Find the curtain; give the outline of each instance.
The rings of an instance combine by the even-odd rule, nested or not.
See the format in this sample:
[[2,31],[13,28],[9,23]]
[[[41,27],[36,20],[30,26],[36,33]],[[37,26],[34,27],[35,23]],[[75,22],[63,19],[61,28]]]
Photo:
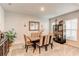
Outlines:
[[66,27],[66,39],[73,40],[73,41],[77,41],[77,19],[69,19],[71,20],[67,20],[65,21]]

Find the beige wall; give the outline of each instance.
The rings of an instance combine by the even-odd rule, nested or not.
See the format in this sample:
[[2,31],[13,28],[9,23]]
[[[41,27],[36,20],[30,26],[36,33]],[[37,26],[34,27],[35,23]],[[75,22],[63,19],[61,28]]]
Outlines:
[[[49,21],[48,23],[49,20],[47,19],[36,17],[31,15],[23,14],[18,13],[10,12],[7,11],[5,14],[5,31],[12,30],[10,29],[14,28],[17,34],[17,38],[15,39],[15,43],[24,43],[24,39],[23,34],[26,33],[27,33],[29,36],[32,31],[29,31],[29,21],[36,21],[40,22],[40,26],[41,24],[40,29],[40,30],[44,29],[44,33],[48,33],[49,29],[48,31],[49,27],[49,23],[48,25]],[[24,24],[26,24],[26,27],[24,27]],[[41,26],[42,26],[42,27],[41,28]]]
[[53,21],[54,22],[55,19],[62,20],[60,19],[65,20],[67,20],[75,18],[78,18],[78,23],[77,36],[77,41],[67,40],[67,43],[65,44],[71,45],[77,47],[79,47],[79,10],[76,11],[62,15],[52,18],[50,18],[50,25]]
[[4,31],[4,10],[0,5],[0,29],[3,33]]
[[40,21],[42,25],[42,29],[43,29],[45,34],[48,34],[49,30],[49,19],[47,18],[40,18]]
[[[15,39],[15,43],[24,43],[24,39],[23,34],[26,33],[27,33],[29,36],[32,31],[29,31],[29,21],[38,21],[39,23],[39,18],[37,17],[32,16],[28,15],[22,14],[11,12],[6,12],[5,19],[5,31],[12,30],[10,29],[14,28],[17,34],[17,38]],[[26,27],[24,27],[24,24],[26,24]]]

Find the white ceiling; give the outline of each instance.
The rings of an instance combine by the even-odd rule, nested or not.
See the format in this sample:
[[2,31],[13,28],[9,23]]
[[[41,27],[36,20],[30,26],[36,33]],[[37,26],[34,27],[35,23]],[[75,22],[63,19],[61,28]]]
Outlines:
[[[13,4],[15,3],[9,4],[7,4],[3,3],[5,4],[0,4],[5,10],[6,11],[14,12],[19,13],[27,14],[37,16],[38,17],[49,18],[57,16],[63,14],[74,11],[79,9],[79,4],[75,4],[71,3],[73,4],[69,3],[71,4],[65,3],[40,3],[42,4],[38,3],[19,3]],[[45,11],[44,12],[40,11],[40,8],[43,7],[45,8]]]

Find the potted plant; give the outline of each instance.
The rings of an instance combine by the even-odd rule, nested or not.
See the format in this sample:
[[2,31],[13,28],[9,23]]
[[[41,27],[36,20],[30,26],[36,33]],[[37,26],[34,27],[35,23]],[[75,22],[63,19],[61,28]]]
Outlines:
[[9,46],[11,46],[11,44],[14,40],[15,37],[16,39],[16,31],[15,33],[13,28],[12,30],[10,30],[6,32],[5,33],[5,34],[9,41]]

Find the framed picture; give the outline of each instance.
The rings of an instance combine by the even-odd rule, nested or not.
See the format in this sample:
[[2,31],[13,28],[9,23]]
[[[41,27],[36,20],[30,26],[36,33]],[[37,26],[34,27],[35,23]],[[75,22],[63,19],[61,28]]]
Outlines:
[[40,23],[35,21],[29,21],[29,31],[39,31],[39,29]]

